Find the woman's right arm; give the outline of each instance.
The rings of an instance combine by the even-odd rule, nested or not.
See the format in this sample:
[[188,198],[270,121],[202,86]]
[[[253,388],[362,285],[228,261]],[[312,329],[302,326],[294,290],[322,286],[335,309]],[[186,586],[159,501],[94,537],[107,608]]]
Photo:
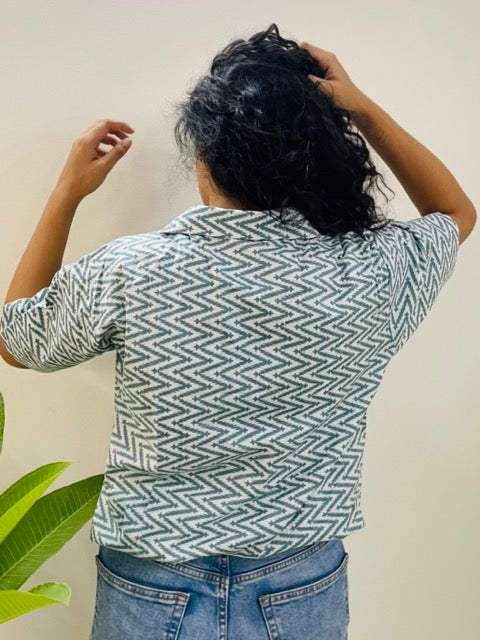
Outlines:
[[459,227],[459,244],[463,242],[474,228],[477,216],[475,207],[443,162],[397,123],[377,104],[363,93],[359,98],[357,105],[351,114],[352,119],[366,139],[387,164],[400,182],[411,200],[421,215],[436,211],[450,215]]
[[377,104],[359,89],[352,81],[334,53],[322,49],[303,41],[300,46],[305,49],[317,60],[324,71],[324,78],[319,78],[309,74],[309,78],[323,91],[327,93],[336,105],[349,111],[353,122],[375,150],[387,164],[395,175],[421,215],[437,211],[452,216],[459,229],[459,244],[463,242],[474,228],[477,216],[475,207],[446,166],[429,150],[399,125]]

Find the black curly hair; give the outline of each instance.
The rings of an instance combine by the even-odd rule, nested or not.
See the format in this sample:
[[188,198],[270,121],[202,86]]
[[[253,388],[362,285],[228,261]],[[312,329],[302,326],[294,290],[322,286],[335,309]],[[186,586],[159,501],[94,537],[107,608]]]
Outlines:
[[192,170],[197,156],[206,164],[215,183],[225,197],[242,203],[245,210],[263,210],[280,212],[279,218],[283,223],[287,208],[293,207],[301,212],[321,234],[335,235],[352,230],[363,237],[363,230],[380,228],[392,221],[378,213],[374,198],[369,192],[380,177],[385,187],[392,192],[372,162],[367,144],[352,122],[349,112],[335,106],[330,97],[320,91],[308,77],[308,73],[324,78],[324,71],[316,60],[296,42],[281,37],[277,26],[274,22],[264,31],[258,32],[247,40],[239,39],[232,41],[214,57],[208,74],[201,77],[185,101],[176,104],[175,109],[179,116],[174,128],[175,140],[184,156],[186,168]]

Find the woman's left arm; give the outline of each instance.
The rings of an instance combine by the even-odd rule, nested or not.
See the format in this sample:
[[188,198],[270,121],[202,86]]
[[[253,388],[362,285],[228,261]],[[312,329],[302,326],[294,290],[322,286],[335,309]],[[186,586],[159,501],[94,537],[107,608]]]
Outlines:
[[[87,129],[73,143],[71,151],[55,187],[47,202],[46,206],[13,276],[4,303],[26,297],[31,297],[43,288],[49,286],[55,273],[60,269],[71,225],[78,206],[84,197],[98,188],[116,163],[125,153],[131,145],[131,140],[127,135],[135,130],[124,122],[104,119],[97,121]],[[7,350],[0,336],[0,354],[7,363],[18,368],[28,368],[15,360]],[[101,143],[113,145],[107,153],[97,149]],[[120,140],[110,135],[115,134]]]

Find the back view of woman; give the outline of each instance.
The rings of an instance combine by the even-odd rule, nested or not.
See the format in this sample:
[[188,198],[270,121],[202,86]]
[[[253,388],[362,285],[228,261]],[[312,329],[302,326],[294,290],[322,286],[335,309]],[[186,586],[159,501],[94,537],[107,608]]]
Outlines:
[[[389,362],[421,323],[454,270],[459,246],[476,224],[476,210],[447,168],[354,84],[334,54],[309,44],[282,39],[275,24],[246,40],[235,40],[219,53],[180,108],[174,136],[195,167],[201,199],[160,230],[117,238],[56,272],[49,285],[32,294],[22,291],[19,279],[7,294],[0,327],[3,358],[11,364],[49,373],[116,349],[115,416],[103,488],[94,515],[90,538],[99,544],[96,605],[90,640],[344,640],[349,622],[347,563],[343,539],[366,524],[361,511],[361,477],[367,410]],[[392,169],[421,216],[407,222],[383,219],[371,191],[378,178],[365,138]],[[112,131],[124,139],[127,127],[117,124]]]

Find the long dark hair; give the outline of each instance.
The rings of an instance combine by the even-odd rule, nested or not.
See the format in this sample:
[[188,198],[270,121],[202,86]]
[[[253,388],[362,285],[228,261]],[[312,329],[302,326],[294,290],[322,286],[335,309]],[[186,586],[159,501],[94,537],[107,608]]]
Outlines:
[[209,72],[200,78],[186,100],[174,106],[179,115],[174,128],[174,136],[188,168],[193,170],[195,157],[199,156],[207,166],[216,185],[226,197],[242,203],[245,210],[279,210],[281,221],[286,208],[293,207],[299,210],[321,234],[335,235],[347,231],[358,232],[363,238],[363,230],[380,228],[391,222],[379,212],[371,191],[379,179],[393,193],[373,164],[366,142],[353,123],[349,112],[334,105],[330,97],[320,91],[307,77],[308,73],[324,78],[324,72],[318,62],[296,42],[280,37],[277,25],[273,23],[264,31],[258,32],[247,40],[235,39],[214,57]]

